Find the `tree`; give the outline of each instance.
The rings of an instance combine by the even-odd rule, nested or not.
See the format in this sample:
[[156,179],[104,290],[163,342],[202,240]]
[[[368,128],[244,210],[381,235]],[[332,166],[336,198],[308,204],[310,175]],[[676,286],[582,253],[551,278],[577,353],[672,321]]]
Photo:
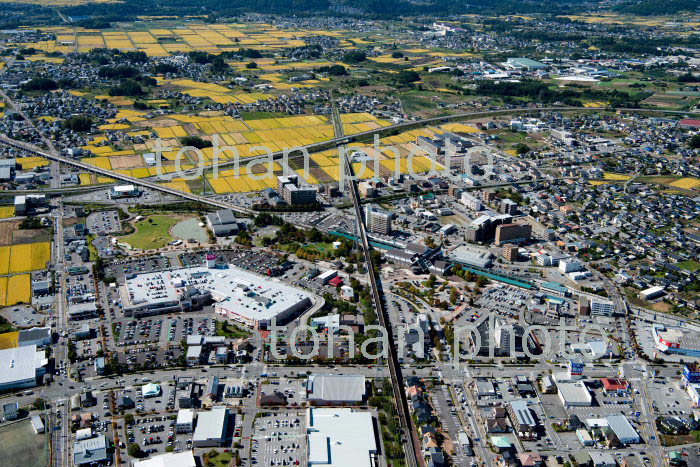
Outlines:
[[406,84],[407,85],[420,80],[420,75],[416,71],[410,70],[404,70],[399,73],[397,77],[398,82],[402,84]]
[[529,153],[531,149],[529,146],[523,143],[518,143],[515,147],[516,154],[521,155],[523,155]]
[[132,79],[126,79],[117,86],[111,87],[107,93],[111,96],[122,96],[137,97],[145,95],[146,93],[141,86],[137,82]]
[[394,51],[391,55],[391,57],[396,59],[400,58],[404,58],[404,54],[402,52],[398,51]]
[[64,128],[69,129],[76,132],[84,132],[89,131],[92,125],[92,120],[85,116],[81,115],[77,115],[63,121]]
[[689,146],[692,149],[700,149],[700,134],[696,134],[690,139]]
[[457,301],[458,297],[458,293],[456,288],[453,287],[450,294],[450,303],[453,305],[455,305]]
[[205,140],[198,136],[187,136],[179,139],[183,147],[189,146],[194,147],[198,149],[204,149],[202,148],[212,147],[212,141]]
[[247,63],[245,67],[248,69],[257,69],[258,67],[257,63],[253,61]]
[[128,448],[128,452],[129,456],[136,458],[140,458],[143,454],[140,446],[136,443],[131,443]]
[[57,83],[51,79],[43,77],[34,78],[29,81],[22,86],[23,91],[49,91],[53,90],[58,89]]
[[36,410],[45,410],[46,408],[46,402],[44,399],[40,398],[36,398],[33,402],[32,404],[32,408]]
[[343,76],[347,75],[347,69],[342,65],[337,64],[335,65],[321,67],[316,70],[320,73],[324,73],[335,76]]
[[352,64],[357,64],[362,62],[366,60],[366,56],[365,52],[358,50],[354,50],[348,52],[344,55],[342,60],[347,63]]
[[179,71],[178,67],[172,64],[168,63],[158,63],[154,68],[154,72],[158,74],[175,73]]

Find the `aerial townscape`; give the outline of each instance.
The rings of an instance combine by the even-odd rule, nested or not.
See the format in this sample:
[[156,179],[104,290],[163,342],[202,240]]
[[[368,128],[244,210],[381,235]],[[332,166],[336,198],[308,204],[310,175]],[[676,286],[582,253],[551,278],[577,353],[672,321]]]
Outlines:
[[694,0],[195,0],[0,0],[0,467],[585,467],[700,467],[700,2]]

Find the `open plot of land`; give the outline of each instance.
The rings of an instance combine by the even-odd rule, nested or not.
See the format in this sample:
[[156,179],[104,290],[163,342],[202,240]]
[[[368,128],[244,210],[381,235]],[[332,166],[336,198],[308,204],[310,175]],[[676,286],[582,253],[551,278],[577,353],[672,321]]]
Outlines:
[[0,246],[5,246],[13,244],[13,232],[17,231],[17,227],[21,221],[10,221],[6,221],[0,222]]
[[120,241],[128,244],[135,248],[146,250],[160,248],[164,247],[174,240],[170,233],[170,229],[182,219],[176,217],[163,215],[153,215],[141,221],[133,223],[137,231],[132,234],[120,238]]
[[2,464],[8,466],[39,467],[45,467],[48,463],[46,440],[45,434],[35,435],[29,419],[21,422],[15,423],[0,429],[0,451],[2,454]]

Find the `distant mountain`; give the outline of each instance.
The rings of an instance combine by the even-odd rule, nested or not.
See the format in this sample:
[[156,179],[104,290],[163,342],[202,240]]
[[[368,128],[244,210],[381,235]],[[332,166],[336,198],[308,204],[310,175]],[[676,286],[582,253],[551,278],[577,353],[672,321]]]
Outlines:
[[614,7],[613,11],[622,13],[647,16],[658,15],[670,15],[685,11],[692,12],[696,12],[700,11],[700,2],[697,0],[666,0],[662,1],[656,0],[642,0],[638,1],[625,2]]
[[[402,16],[437,16],[467,14],[518,14],[537,13],[560,14],[590,11],[592,6],[601,0],[411,0],[194,0],[125,0],[119,3],[99,3],[63,8],[64,12],[71,16],[87,16],[91,17],[121,15],[133,16],[150,14],[165,15],[197,15],[208,14],[222,16],[234,16],[250,12],[271,14],[305,16],[320,15],[336,15],[340,14],[368,18],[396,18]],[[692,1],[690,0],[671,0],[675,1]]]

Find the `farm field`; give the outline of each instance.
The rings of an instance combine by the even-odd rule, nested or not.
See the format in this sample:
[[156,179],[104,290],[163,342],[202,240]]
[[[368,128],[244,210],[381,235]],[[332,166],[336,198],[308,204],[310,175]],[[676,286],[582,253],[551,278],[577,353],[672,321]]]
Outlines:
[[[13,348],[18,346],[19,335],[19,331],[13,331],[0,334],[0,350],[4,349]],[[0,280],[0,294],[2,294],[2,290],[3,285],[2,280]],[[4,295],[0,295],[0,300],[2,300],[0,303],[4,303]],[[0,279],[5,279],[4,277]]]
[[[22,274],[20,275],[15,275],[2,279],[6,279],[6,289],[4,306],[11,306],[20,303],[31,303],[31,274]],[[0,287],[2,287],[4,283],[0,282]],[[0,295],[3,295],[1,291]]]
[[688,190],[692,190],[696,188],[700,187],[700,179],[695,178],[691,177],[685,177],[687,178],[682,178],[671,183],[670,182],[670,186],[676,187]]
[[[165,57],[177,52],[187,52],[196,50],[214,53],[237,50],[242,46],[253,49],[267,49],[278,50],[303,46],[306,42],[297,38],[295,33],[264,23],[251,24],[203,24],[181,25],[166,28],[134,29],[115,31],[99,31],[80,28],[70,28],[61,26],[43,28],[54,34],[57,38],[31,44],[36,48],[45,52],[58,52],[67,53],[75,51],[87,52],[95,48],[108,48],[123,51],[141,51],[152,57]],[[67,4],[82,3],[81,0],[42,0],[54,5]],[[268,63],[268,69],[276,69],[273,63]]]
[[6,218],[13,217],[15,213],[15,211],[14,206],[0,206],[0,218]]
[[616,181],[625,181],[629,180],[633,177],[631,176],[622,174],[610,173],[604,173],[604,178],[605,180]]
[[0,275],[21,273],[36,270],[44,269],[50,258],[50,244],[46,242],[21,244],[9,246],[4,246],[0,247]]

